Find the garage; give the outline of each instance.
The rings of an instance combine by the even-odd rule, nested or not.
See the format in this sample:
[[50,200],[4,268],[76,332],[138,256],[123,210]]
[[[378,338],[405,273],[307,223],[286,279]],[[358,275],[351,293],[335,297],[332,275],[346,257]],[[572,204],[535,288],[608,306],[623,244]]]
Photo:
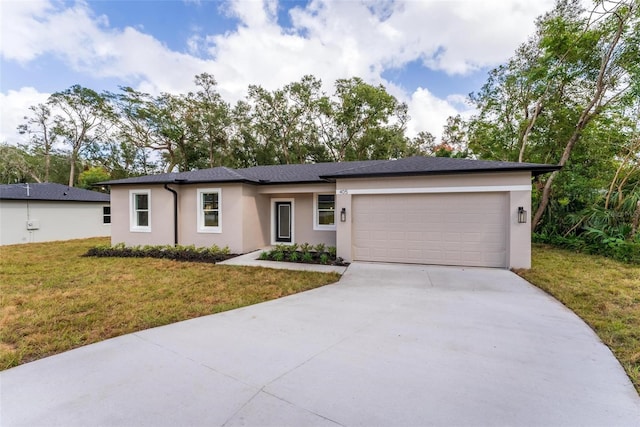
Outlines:
[[353,216],[352,231],[353,260],[368,261],[494,267],[508,267],[508,192],[481,192],[476,193],[396,194],[374,194],[354,195],[352,201]]

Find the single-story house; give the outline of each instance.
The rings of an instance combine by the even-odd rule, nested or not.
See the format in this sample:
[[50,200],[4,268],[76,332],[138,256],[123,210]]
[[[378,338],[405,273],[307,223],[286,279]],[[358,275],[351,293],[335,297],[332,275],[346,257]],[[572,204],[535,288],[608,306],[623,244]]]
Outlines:
[[0,185],[0,245],[51,241],[103,236],[109,236],[111,219],[110,206],[110,198],[108,194],[71,187],[55,183],[30,183],[28,184],[16,184]]
[[429,157],[413,157],[402,159],[292,165],[261,166],[239,169],[223,167],[187,172],[152,175],[104,182],[111,186],[112,242],[130,245],[176,244],[202,246],[228,246],[233,253],[245,253],[274,244],[305,243],[337,246],[337,255],[347,261],[373,261],[514,268],[530,268],[530,214],[532,176],[557,170],[558,166],[537,164]]

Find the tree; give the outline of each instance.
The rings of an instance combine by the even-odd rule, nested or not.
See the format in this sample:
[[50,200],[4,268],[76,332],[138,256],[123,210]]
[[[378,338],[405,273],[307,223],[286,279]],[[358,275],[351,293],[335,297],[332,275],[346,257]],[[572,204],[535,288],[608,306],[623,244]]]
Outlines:
[[45,104],[37,104],[39,105],[28,107],[32,115],[29,117],[25,116],[26,123],[18,126],[18,130],[20,134],[30,134],[30,144],[32,149],[42,154],[44,158],[44,182],[49,182],[50,178],[51,162],[51,156],[58,136],[54,130],[54,124],[51,114],[51,109]]
[[115,135],[121,143],[133,146],[141,150],[149,150],[157,152],[162,156],[165,171],[170,172],[177,168],[182,171],[194,169],[192,163],[198,154],[188,143],[187,104],[184,96],[164,93],[156,96],[137,91],[129,87],[123,87],[120,94],[109,94],[108,98],[113,106],[116,130]]
[[295,82],[271,92],[259,86],[250,85],[247,100],[251,108],[250,117],[257,144],[255,148],[261,151],[259,155],[263,164],[269,164],[278,163],[282,164],[301,163],[321,160],[323,156],[317,146],[317,127],[318,105],[319,99],[323,96],[321,92],[321,81],[311,76],[304,76],[299,82]]
[[[545,51],[559,60],[558,66],[570,77],[568,90],[576,90],[580,102],[577,109],[578,117],[575,123],[575,127],[566,140],[558,165],[565,166],[588,124],[616,102],[624,102],[640,85],[640,69],[638,69],[638,59],[640,55],[640,3],[630,0],[626,2],[603,2],[597,5],[587,19],[566,14],[544,21],[542,25],[548,35],[540,40]],[[553,181],[557,176],[557,170],[549,176],[544,185],[541,199],[532,221],[535,228],[548,206]]]
[[193,166],[197,168],[209,168],[217,166],[232,166],[234,162],[232,158],[229,134],[231,123],[230,106],[222,98],[216,90],[217,83],[213,75],[204,73],[196,76],[195,83],[200,89],[194,93],[190,92],[186,98],[187,108],[186,123],[188,130],[188,137],[192,145],[202,154]]
[[93,189],[93,186],[98,183],[104,181],[111,179],[111,175],[103,167],[94,166],[87,169],[80,174],[78,178],[78,183],[81,188],[88,189]]
[[14,183],[28,181],[42,182],[39,176],[35,173],[33,168],[28,159],[29,155],[24,149],[4,143],[0,145],[0,183]]
[[[479,112],[469,125],[469,148],[480,157],[492,159],[554,163],[564,167],[563,172],[554,172],[539,182],[534,193],[537,206],[532,222],[532,228],[538,226],[550,203],[553,189],[575,185],[576,178],[586,185],[593,173],[602,178],[602,166],[616,155],[616,146],[596,137],[603,134],[598,130],[617,118],[610,111],[628,103],[639,93],[640,20],[638,0],[615,1],[598,1],[590,13],[586,13],[577,0],[560,0],[553,10],[539,19],[535,36],[522,46],[508,63],[492,71],[488,81],[480,92],[471,96]],[[596,158],[585,157],[586,153],[597,154]],[[573,176],[574,183],[569,179],[561,176]]]
[[68,185],[73,187],[75,180],[76,165],[84,148],[91,143],[99,143],[103,141],[108,132],[107,111],[109,107],[106,102],[105,97],[92,90],[78,85],[75,85],[64,91],[52,94],[47,102],[47,107],[54,111],[52,134],[60,138],[69,150],[69,160],[70,168]]
[[404,134],[408,117],[406,104],[398,102],[393,96],[387,93],[383,86],[373,86],[363,82],[360,78],[355,77],[350,79],[340,79],[335,82],[335,92],[332,98],[322,98],[320,105],[320,141],[326,146],[331,161],[341,161],[375,159],[385,159],[401,157],[411,150],[407,139]]

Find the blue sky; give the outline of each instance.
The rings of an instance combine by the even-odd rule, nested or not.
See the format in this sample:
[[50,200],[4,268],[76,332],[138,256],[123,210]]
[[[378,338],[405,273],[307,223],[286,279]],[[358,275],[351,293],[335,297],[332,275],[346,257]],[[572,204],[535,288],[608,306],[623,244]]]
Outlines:
[[79,84],[100,91],[129,86],[151,93],[189,91],[193,86],[193,76],[203,72],[214,74],[222,97],[232,103],[244,97],[248,84],[257,84],[272,90],[310,74],[321,78],[329,94],[336,79],[357,76],[372,84],[384,84],[389,92],[408,105],[411,118],[408,128],[409,135],[424,130],[439,135],[448,116],[460,113],[467,116],[473,112],[463,98],[483,85],[488,70],[507,60],[518,46],[533,33],[535,18],[552,7],[552,0],[420,0],[403,1],[337,0],[288,1],[264,0],[144,0],[132,1],[0,0],[0,142],[18,143],[23,137],[14,132],[31,106],[45,101],[49,94]]

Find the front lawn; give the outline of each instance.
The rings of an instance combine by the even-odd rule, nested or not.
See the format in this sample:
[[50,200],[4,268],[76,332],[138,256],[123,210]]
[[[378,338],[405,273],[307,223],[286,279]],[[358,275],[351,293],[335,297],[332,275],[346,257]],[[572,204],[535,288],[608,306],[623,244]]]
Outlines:
[[533,245],[532,270],[516,272],[522,277],[552,295],[573,311],[592,327],[599,337],[612,351],[618,359],[639,392],[640,390],[640,266],[626,264],[599,256],[582,254],[543,245]]
[[59,242],[5,246],[0,248],[0,370],[109,338],[141,330],[270,300],[338,281],[340,276],[335,274],[217,265],[146,258],[94,258],[81,256],[91,247],[108,244],[108,239],[98,238]]

